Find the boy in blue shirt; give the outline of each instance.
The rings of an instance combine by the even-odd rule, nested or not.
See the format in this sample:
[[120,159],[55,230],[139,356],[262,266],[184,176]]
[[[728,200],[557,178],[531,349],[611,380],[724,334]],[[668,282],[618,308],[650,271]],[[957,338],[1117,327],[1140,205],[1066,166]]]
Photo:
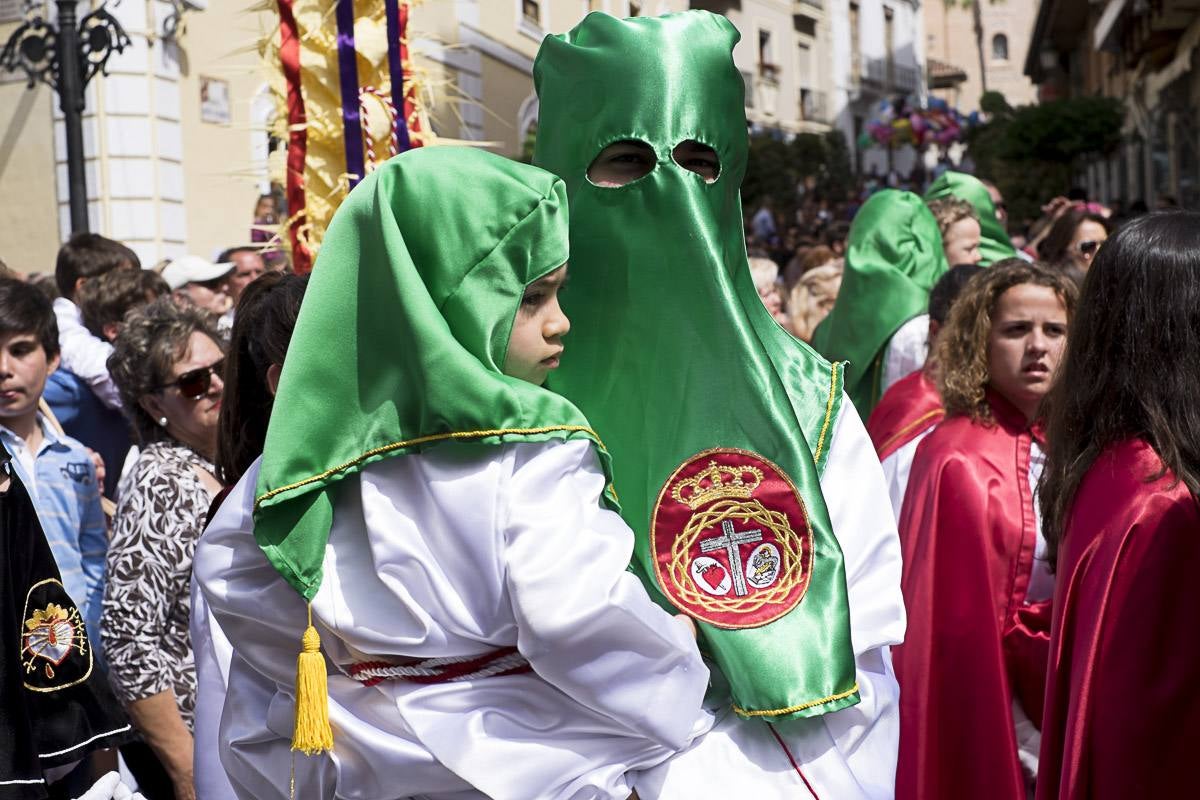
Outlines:
[[0,440],[12,455],[12,466],[30,494],[68,594],[77,599],[91,642],[100,643],[99,627],[107,537],[95,467],[83,445],[57,431],[37,410],[48,376],[59,365],[58,328],[51,302],[37,289],[16,279],[0,279]]

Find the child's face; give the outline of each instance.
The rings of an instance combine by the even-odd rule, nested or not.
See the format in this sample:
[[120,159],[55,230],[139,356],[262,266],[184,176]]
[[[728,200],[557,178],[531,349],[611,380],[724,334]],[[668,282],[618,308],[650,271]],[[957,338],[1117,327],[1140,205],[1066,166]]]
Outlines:
[[975,264],[982,260],[982,255],[980,251],[981,235],[981,227],[978,221],[969,217],[965,217],[956,221],[947,229],[943,239],[944,252],[948,262],[952,266],[960,264]]
[[37,337],[31,333],[15,333],[11,334],[0,334],[0,420],[16,418],[35,413],[48,376],[58,365],[59,357],[47,358],[46,353]]
[[527,286],[515,319],[503,369],[504,374],[539,385],[543,384],[549,372],[557,367],[563,350],[561,339],[570,330],[570,323],[559,306],[558,295],[567,277],[567,267],[565,265]]

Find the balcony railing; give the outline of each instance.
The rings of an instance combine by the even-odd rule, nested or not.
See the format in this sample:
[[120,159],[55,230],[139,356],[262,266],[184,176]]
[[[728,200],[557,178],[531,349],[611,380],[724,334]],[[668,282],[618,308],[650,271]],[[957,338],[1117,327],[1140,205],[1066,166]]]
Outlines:
[[860,66],[852,63],[852,75],[856,76],[861,84],[879,91],[912,93],[918,90],[922,77],[921,72],[918,68],[897,64],[889,59],[870,59]]
[[866,69],[863,75],[863,82],[869,85],[879,88],[886,88],[886,66],[884,62],[879,60],[870,60],[866,62]]
[[901,66],[898,65],[893,68],[894,88],[909,92],[913,92],[917,90],[920,82],[920,75],[919,70],[913,67]]
[[829,123],[828,96],[826,92],[802,88],[800,92],[800,105],[801,119],[808,122]]

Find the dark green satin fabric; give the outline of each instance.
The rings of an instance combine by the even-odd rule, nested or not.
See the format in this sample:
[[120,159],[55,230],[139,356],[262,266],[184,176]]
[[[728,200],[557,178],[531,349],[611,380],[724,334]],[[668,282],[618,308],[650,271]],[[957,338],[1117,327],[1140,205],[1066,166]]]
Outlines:
[[[840,372],[778,326],[766,311],[752,282],[745,251],[739,191],[747,156],[742,80],[730,56],[738,31],[723,17],[699,11],[622,21],[597,12],[568,34],[546,38],[533,68],[541,109],[534,161],[565,179],[572,208],[570,285],[562,303],[573,324],[563,364],[547,384],[576,403],[594,423],[612,454],[624,516],[637,535],[634,565],[659,603],[668,604],[654,579],[648,533],[653,506],[664,483],[681,463],[702,450],[719,447],[749,449],[780,465],[800,490],[815,532],[815,559],[807,595],[787,616],[761,627],[730,631],[700,623],[703,643],[729,678],[736,706],[781,718],[819,715],[857,702],[844,567],[819,484],[819,466],[826,458],[841,399]],[[587,167],[606,145],[631,138],[651,145],[658,163],[647,176],[620,188],[600,188],[586,179]],[[711,184],[672,161],[672,148],[691,138],[713,147],[720,157],[720,178]]]
[[973,176],[952,171],[946,171],[927,190],[924,200],[929,201],[948,196],[954,196],[971,203],[979,217],[982,231],[980,249],[983,256],[981,266],[989,266],[998,261],[1016,256],[1016,252],[1004,227],[996,217],[996,210],[989,192],[983,183]]
[[[594,437],[582,412],[558,394],[502,374],[511,330],[525,287],[568,261],[568,218],[564,183],[545,171],[472,148],[432,147],[413,150],[393,158],[362,181],[338,210],[324,240],[289,347],[268,432],[257,488],[256,539],[273,565],[294,588],[310,601],[319,587],[338,481],[375,460],[415,452],[451,438],[489,443]],[[607,456],[597,442],[602,464],[608,469]]]
[[873,194],[855,216],[850,230],[842,284],[834,308],[813,333],[813,347],[827,358],[850,361],[846,371],[847,391],[864,420],[880,398],[883,361],[889,339],[904,323],[928,310],[929,291],[947,267],[937,222],[921,198],[910,192],[888,189]]

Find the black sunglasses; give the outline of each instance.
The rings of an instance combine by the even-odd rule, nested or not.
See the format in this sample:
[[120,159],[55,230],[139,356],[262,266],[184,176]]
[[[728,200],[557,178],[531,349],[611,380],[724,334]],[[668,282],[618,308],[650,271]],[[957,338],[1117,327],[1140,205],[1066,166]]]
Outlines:
[[173,386],[179,389],[181,395],[186,399],[193,400],[198,399],[208,393],[211,387],[213,375],[222,375],[226,358],[222,358],[209,366],[190,370],[179,375],[175,380],[159,386],[157,391],[161,391]]
[[1098,249],[1101,243],[1094,240],[1087,240],[1079,243],[1078,247],[1081,253],[1089,256],[1094,254]]

